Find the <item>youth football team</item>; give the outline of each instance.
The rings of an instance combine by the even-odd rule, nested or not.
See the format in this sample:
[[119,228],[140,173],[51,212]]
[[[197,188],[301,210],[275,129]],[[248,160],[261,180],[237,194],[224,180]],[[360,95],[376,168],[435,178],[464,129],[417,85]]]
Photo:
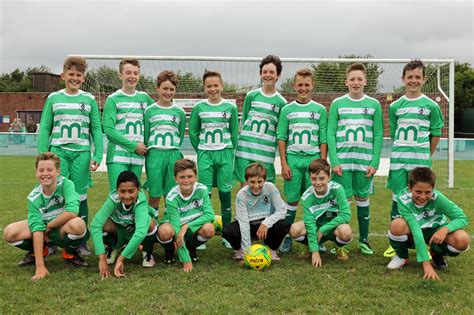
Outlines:
[[[86,266],[87,262],[79,255],[91,255],[86,243],[91,236],[99,263],[99,275],[104,278],[110,275],[109,265],[113,265],[113,276],[124,277],[124,264],[141,248],[143,267],[154,267],[153,247],[158,242],[164,249],[164,264],[182,262],[184,271],[191,271],[198,260],[197,249],[203,248],[214,235],[214,211],[210,199],[213,187],[217,187],[222,217],[222,245],[234,249],[233,258],[241,262],[253,239],[258,239],[268,246],[273,260],[279,261],[278,253],[290,253],[293,240],[305,244],[313,266],[322,267],[321,252],[327,251],[324,242],[333,240],[338,260],[348,260],[348,245],[353,239],[350,204],[355,198],[359,229],[358,248],[364,256],[375,254],[369,243],[370,204],[369,197],[374,192],[373,180],[379,166],[383,137],[383,122],[381,106],[377,100],[363,93],[367,80],[365,64],[357,63],[347,66],[345,83],[349,93],[332,101],[328,115],[324,106],[312,100],[315,77],[310,69],[300,69],[292,80],[297,99],[289,104],[275,87],[282,71],[282,63],[277,56],[269,55],[260,62],[261,88],[247,92],[242,111],[242,126],[239,134],[237,106],[222,97],[224,85],[220,72],[205,70],[203,84],[207,99],[194,105],[189,122],[189,139],[197,155],[197,162],[184,158],[180,150],[186,131],[185,110],[172,104],[179,83],[176,73],[167,69],[157,76],[158,101],[154,101],[147,93],[135,90],[140,78],[140,65],[137,59],[123,59],[118,68],[123,87],[106,98],[102,125],[108,140],[106,162],[110,193],[88,227],[87,193],[91,183],[90,171],[96,171],[102,160],[102,134],[99,109],[93,95],[80,90],[88,66],[82,57],[67,57],[61,75],[66,88],[48,95],[43,111],[36,162],[36,177],[39,182],[28,196],[28,219],[10,224],[4,230],[4,241],[28,252],[18,265],[36,265],[34,281],[49,274],[43,259],[61,247],[64,260],[78,266]],[[408,248],[415,248],[417,261],[422,263],[425,279],[440,279],[433,267],[440,269],[448,268],[443,256],[456,256],[470,248],[470,237],[463,229],[469,222],[462,209],[435,188],[436,177],[430,167],[444,125],[439,105],[421,93],[426,80],[425,67],[421,61],[414,60],[403,67],[402,79],[406,94],[391,104],[389,110],[390,136],[393,140],[388,185],[393,193],[390,228],[388,233],[390,246],[383,255],[391,258],[388,269],[400,269],[408,263]],[[280,156],[286,203],[275,185],[275,155],[277,148]],[[236,221],[232,222],[231,197],[234,177],[242,184],[235,201]],[[303,205],[303,221],[294,222],[299,201]],[[164,198],[164,212],[159,221],[158,214],[160,199]],[[148,176],[143,186],[140,181],[143,165]]]

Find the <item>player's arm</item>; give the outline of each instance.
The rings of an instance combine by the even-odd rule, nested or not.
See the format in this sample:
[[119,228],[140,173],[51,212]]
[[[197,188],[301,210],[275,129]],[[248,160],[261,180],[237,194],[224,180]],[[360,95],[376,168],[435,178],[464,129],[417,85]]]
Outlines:
[[316,218],[311,212],[308,206],[304,201],[303,203],[303,209],[304,207],[303,216],[303,222],[304,222],[307,234],[309,252],[318,252],[319,250],[318,237],[318,229],[316,223]]
[[396,109],[397,111],[396,104],[395,106],[393,102],[389,107],[389,119],[390,133],[390,137],[392,140],[393,142],[395,139],[395,135],[397,127],[397,122]]
[[50,138],[53,126],[53,113],[51,101],[51,97],[48,97],[43,108],[40,124],[38,144],[38,153],[40,154],[49,151],[50,143]]
[[331,167],[333,168],[340,165],[337,155],[336,138],[338,122],[339,118],[337,104],[332,103],[330,107],[328,123],[327,132],[327,141],[329,153],[329,157],[331,162]]
[[41,213],[37,207],[28,199],[28,225],[31,233],[33,237],[33,246],[35,257],[35,261],[36,269],[35,274],[32,278],[32,280],[36,280],[40,279],[44,277],[49,273],[44,263],[43,253],[44,237],[44,231],[47,229],[42,219]]
[[277,128],[277,144],[279,152],[281,165],[281,171],[282,177],[286,180],[291,180],[292,176],[291,171],[287,162],[287,151],[288,129],[288,121],[286,115],[286,110],[282,108],[282,112],[280,113],[279,120]]
[[237,106],[232,106],[231,112],[230,125],[231,140],[234,150],[237,148],[238,138],[239,133],[238,124],[238,115]]
[[236,197],[236,219],[239,224],[241,236],[241,247],[244,251],[251,246],[251,240],[250,225],[248,212],[248,208],[243,193],[239,193]]
[[379,103],[377,101],[376,105],[373,122],[373,158],[370,166],[377,170],[379,167],[381,153],[382,149],[383,141],[383,118],[381,108]]
[[144,112],[144,143],[148,148],[148,143],[150,135],[150,124],[149,120],[150,118],[150,114],[149,107],[147,107]]
[[327,159],[328,148],[327,141],[327,130],[328,124],[327,117],[327,113],[325,109],[321,109],[320,113],[319,126],[319,136],[320,150],[320,154],[322,159]]
[[64,212],[57,217],[51,221],[46,225],[46,230],[47,232],[52,229],[61,227],[70,220],[78,216],[79,210],[79,206],[80,202],[78,193],[75,190],[74,184],[70,180],[64,179],[63,186],[62,185],[63,193],[62,191],[65,201]]
[[120,146],[124,148],[130,152],[134,152],[137,147],[139,143],[135,141],[132,141],[126,138],[117,131],[116,126],[116,120],[117,110],[115,102],[110,98],[111,97],[107,98],[103,113],[103,124],[104,132],[109,140],[111,142]]
[[190,141],[193,147],[196,152],[198,151],[199,141],[199,137],[201,130],[201,123],[199,115],[199,106],[195,105],[191,112],[189,124],[189,128],[188,132]]
[[214,211],[209,197],[207,193],[207,189],[202,193],[203,199],[203,215],[196,219],[188,223],[188,226],[190,230],[194,233],[198,231],[205,223],[209,223],[213,221],[214,219]]
[[444,125],[443,118],[441,111],[438,105],[433,105],[432,107],[431,105],[431,110],[429,120],[430,118],[430,155],[433,155],[436,150],[438,144],[441,136],[442,129]]
[[103,227],[107,220],[112,214],[115,208],[115,204],[112,200],[110,194],[107,199],[99,210],[95,215],[90,225],[90,230],[91,236],[94,246],[95,255],[99,255],[99,260],[102,260],[102,255],[105,262],[105,249],[103,241]]
[[445,214],[450,220],[449,224],[445,226],[440,228],[431,238],[430,243],[440,244],[444,242],[447,235],[448,234],[465,227],[469,224],[468,219],[463,210],[445,196],[440,192],[436,191],[437,197],[435,203],[435,207],[436,211]]
[[242,110],[242,117],[241,117],[242,125],[242,127],[247,119],[248,115],[248,114],[250,110],[251,104],[252,96],[249,95],[251,94],[247,94],[245,98]]
[[339,214],[329,222],[321,226],[320,230],[322,234],[326,235],[338,226],[342,224],[347,224],[350,222],[351,218],[350,204],[348,202],[342,186],[339,186],[336,191],[336,196]]
[[94,98],[91,103],[91,129],[92,137],[94,145],[94,151],[92,159],[97,163],[97,167],[99,166],[102,160],[103,156],[103,148],[102,129],[100,119],[100,114],[97,103]]
[[185,136],[186,126],[186,115],[184,110],[182,109],[181,108],[180,115],[179,131],[180,143],[179,142],[180,148],[183,142]]

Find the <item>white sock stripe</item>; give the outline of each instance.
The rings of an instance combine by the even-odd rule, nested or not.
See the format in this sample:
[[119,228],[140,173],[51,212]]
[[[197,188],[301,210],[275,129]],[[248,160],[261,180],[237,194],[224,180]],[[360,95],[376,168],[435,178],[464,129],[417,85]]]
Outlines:
[[197,239],[201,242],[206,242],[210,240],[210,239],[204,237],[200,235],[197,235]]
[[102,235],[104,237],[108,235],[108,233],[107,232],[103,232]]
[[156,233],[158,226],[157,228],[156,224],[154,228],[151,232],[147,233],[147,237],[148,236],[152,235]]
[[17,246],[23,243],[24,240],[20,240],[20,241],[9,243],[8,244],[12,246]]
[[159,243],[163,244],[167,244],[173,241],[173,238],[172,238],[169,240],[164,241],[159,238],[157,234],[156,239],[157,239]]
[[350,244],[348,243],[352,242],[353,238],[352,238],[348,241],[344,241],[340,239],[336,236],[336,241],[342,244]]
[[291,206],[293,205],[286,204],[287,210],[289,211],[293,211],[293,212],[297,210],[297,206]]
[[368,198],[367,200],[364,201],[360,201],[356,200],[356,205],[359,207],[369,207],[370,203]]
[[387,234],[388,236],[391,240],[400,242],[404,242],[408,240],[408,235],[403,235],[399,236],[393,235],[389,230]]
[[79,195],[79,198],[81,202],[83,201],[87,201],[87,194],[81,194],[83,195]]
[[470,247],[469,245],[465,250],[459,250],[448,244],[447,243],[447,247],[450,252],[455,253],[462,253],[467,251],[471,248]]
[[72,240],[78,240],[82,238],[86,235],[87,231],[87,229],[86,229],[83,234],[79,235],[71,234],[67,234],[68,238]]
[[393,194],[392,195],[392,200],[395,202],[397,202],[397,195]]
[[299,236],[301,237],[293,238],[293,240],[298,241],[303,241],[305,238],[305,236]]

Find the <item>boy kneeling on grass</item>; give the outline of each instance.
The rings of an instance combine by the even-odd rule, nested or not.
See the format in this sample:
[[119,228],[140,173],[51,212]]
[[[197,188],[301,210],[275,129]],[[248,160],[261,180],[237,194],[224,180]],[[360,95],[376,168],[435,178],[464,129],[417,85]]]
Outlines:
[[261,163],[253,163],[248,166],[245,171],[245,179],[248,185],[241,188],[236,197],[236,221],[225,227],[222,232],[222,237],[229,242],[234,250],[233,258],[236,260],[242,260],[246,249],[250,247],[252,238],[262,240],[270,249],[272,260],[276,261],[280,259],[276,252],[283,240],[289,229],[289,224],[285,222],[286,210],[286,205],[281,197],[277,187],[272,183],[266,181],[267,170]]
[[302,200],[304,211],[303,221],[297,222],[291,225],[289,235],[295,240],[304,244],[308,245],[311,256],[311,262],[314,267],[322,267],[322,262],[319,251],[319,245],[329,240],[334,241],[336,245],[337,259],[344,261],[348,259],[348,251],[345,246],[352,241],[352,231],[349,223],[351,219],[351,214],[350,207],[345,194],[344,189],[340,184],[330,181],[330,172],[331,168],[328,162],[323,159],[316,159],[311,162],[308,169],[312,186],[307,189],[302,196]]
[[10,224],[4,230],[4,239],[11,245],[27,251],[26,257],[17,264],[23,266],[35,264],[36,270],[32,280],[38,280],[49,274],[44,262],[44,257],[48,256],[48,245],[56,245],[63,248],[62,256],[67,261],[77,266],[85,266],[89,265],[77,253],[78,248],[86,243],[89,237],[89,233],[84,220],[78,216],[79,210],[79,196],[72,181],[60,175],[60,161],[57,155],[53,153],[47,152],[36,156],[36,177],[39,183],[28,196],[28,219]]
[[193,263],[199,260],[196,253],[196,248],[201,245],[207,243],[214,235],[214,225],[211,223],[214,219],[214,213],[206,186],[196,181],[197,170],[196,163],[188,159],[181,159],[176,162],[174,168],[175,181],[178,185],[173,188],[168,194],[166,198],[166,207],[163,219],[160,223],[158,230],[158,240],[165,250],[165,256],[164,263],[171,264],[174,260],[175,248],[177,248],[179,261],[183,263],[183,271],[188,272],[193,269]]
[[[131,259],[141,243],[143,246],[143,257],[142,266],[148,268],[154,267],[155,261],[152,252],[156,237],[157,225],[154,220],[157,216],[156,211],[148,205],[146,194],[140,187],[138,178],[133,171],[123,171],[118,176],[116,183],[116,189],[111,192],[102,207],[96,214],[91,224],[91,231],[95,252],[99,259],[99,273],[102,278],[107,278],[110,273],[107,265],[115,264],[114,273],[116,277],[125,277],[124,268],[125,259]],[[118,258],[118,250],[123,248],[123,250]]]
[[[447,264],[442,256],[456,256],[468,250],[470,245],[469,235],[463,229],[468,223],[468,219],[462,210],[439,191],[434,189],[436,177],[433,171],[427,167],[417,167],[410,172],[408,188],[401,191],[397,198],[398,210],[402,218],[393,219],[388,233],[391,246],[395,249],[396,254],[387,266],[388,269],[399,269],[408,264],[408,248],[414,246],[416,250],[417,261],[422,263],[424,274],[423,278],[436,280],[440,279],[430,262],[430,254],[436,269],[447,269]],[[430,246],[430,253],[428,251],[425,243]]]

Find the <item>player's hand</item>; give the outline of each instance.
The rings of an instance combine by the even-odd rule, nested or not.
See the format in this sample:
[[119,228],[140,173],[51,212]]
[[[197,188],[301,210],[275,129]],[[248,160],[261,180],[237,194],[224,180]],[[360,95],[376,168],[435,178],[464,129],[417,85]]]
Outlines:
[[259,240],[263,240],[266,239],[268,230],[268,227],[266,225],[262,224],[261,223],[256,233],[256,235]]
[[449,229],[445,226],[441,228],[437,231],[437,232],[433,234],[429,242],[429,245],[434,244],[441,244],[445,241],[446,237],[449,232]]
[[107,264],[105,254],[101,254],[100,256],[99,254],[99,272],[101,279],[107,278],[110,276],[110,272]]
[[378,170],[370,166],[368,166],[367,171],[365,175],[365,177],[370,177],[376,174],[377,171]]
[[100,164],[95,161],[91,161],[90,164],[90,169],[91,171],[95,171],[99,168]]
[[121,256],[117,259],[114,269],[114,275],[117,277],[123,277],[125,276],[124,269],[124,258],[125,257]]
[[183,265],[183,270],[184,272],[188,272],[192,271],[193,267],[193,266],[192,262],[184,262]]
[[140,155],[144,155],[147,152],[148,148],[142,143],[138,143],[138,144],[135,149],[135,152]]
[[441,280],[432,266],[430,262],[431,261],[424,261],[423,264],[424,274],[423,279],[428,280]]
[[339,176],[342,176],[343,171],[342,166],[339,165],[339,166],[334,167],[333,169],[333,173],[334,173]]
[[320,255],[321,254],[317,251],[313,252],[312,253],[312,266],[318,268],[322,267],[322,261]]
[[34,281],[41,279],[47,276],[49,273],[46,267],[44,266],[40,266],[36,267],[35,275],[31,278]]
[[281,173],[284,180],[291,180],[292,178],[292,174],[290,169],[288,165],[289,164],[282,164],[281,167]]

